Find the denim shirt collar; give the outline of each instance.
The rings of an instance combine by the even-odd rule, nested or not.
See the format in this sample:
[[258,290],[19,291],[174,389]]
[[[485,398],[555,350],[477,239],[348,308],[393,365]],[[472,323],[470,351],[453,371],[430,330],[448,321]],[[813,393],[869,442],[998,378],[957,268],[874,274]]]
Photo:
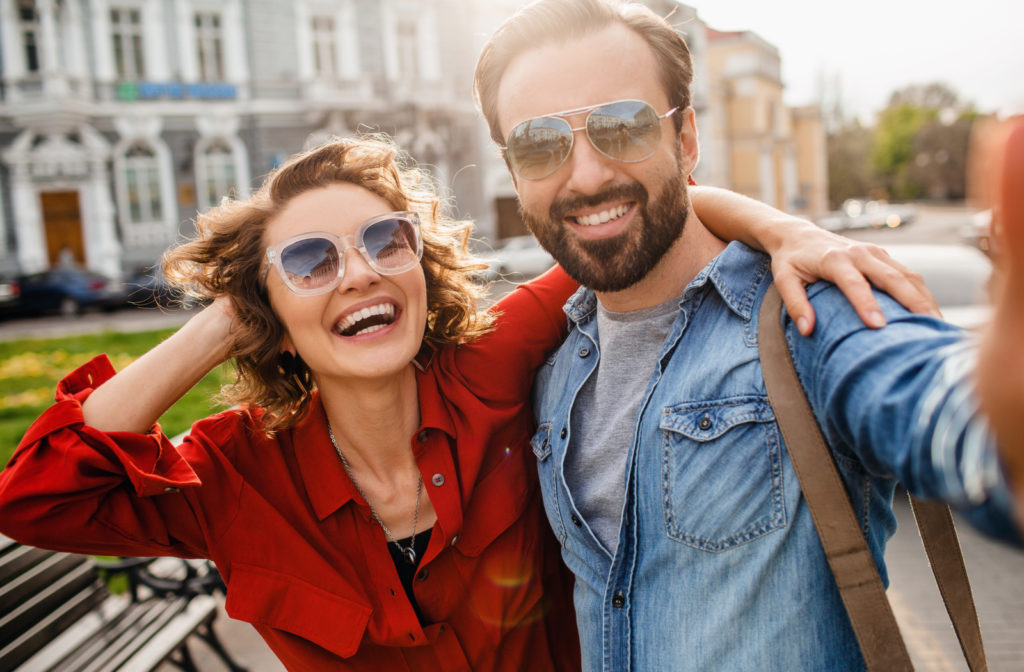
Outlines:
[[[758,290],[764,277],[770,270],[770,258],[764,254],[754,250],[739,242],[733,241],[722,252],[709,262],[687,286],[680,301],[680,308],[699,292],[706,291],[709,286],[714,288],[733,312],[744,321],[749,321],[760,295]],[[568,300],[563,309],[569,320],[578,326],[587,321],[597,308],[597,298],[593,290],[582,285]]]

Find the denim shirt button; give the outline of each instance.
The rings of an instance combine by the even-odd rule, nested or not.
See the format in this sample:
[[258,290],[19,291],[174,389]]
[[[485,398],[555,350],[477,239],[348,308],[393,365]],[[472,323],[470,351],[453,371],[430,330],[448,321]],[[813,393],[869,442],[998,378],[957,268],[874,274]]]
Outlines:
[[563,426],[560,433],[560,437],[561,439],[565,439],[567,435],[567,429]]
[[626,600],[624,594],[620,591],[615,594],[612,601],[612,604],[615,608],[620,609],[625,605]]
[[583,358],[587,357],[590,353],[590,352],[589,348],[585,347],[584,347],[579,350],[579,355],[582,359]]
[[576,514],[572,514],[571,519],[573,523],[576,527],[581,527],[582,524],[580,519],[579,518]]
[[708,414],[706,414],[699,420],[698,425],[699,429],[705,431],[711,428],[712,422]]

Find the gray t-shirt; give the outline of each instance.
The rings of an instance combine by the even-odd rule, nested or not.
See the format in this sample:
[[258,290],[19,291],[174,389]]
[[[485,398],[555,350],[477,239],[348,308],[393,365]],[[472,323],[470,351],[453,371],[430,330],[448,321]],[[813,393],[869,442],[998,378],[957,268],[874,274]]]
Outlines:
[[598,367],[585,382],[574,405],[571,419],[573,431],[567,451],[565,473],[569,489],[577,508],[601,543],[613,554],[617,546],[625,494],[625,473],[628,455],[632,445],[638,411],[658,358],[677,314],[680,297],[663,304],[642,310],[623,313],[610,312],[598,303],[597,318],[600,358]]

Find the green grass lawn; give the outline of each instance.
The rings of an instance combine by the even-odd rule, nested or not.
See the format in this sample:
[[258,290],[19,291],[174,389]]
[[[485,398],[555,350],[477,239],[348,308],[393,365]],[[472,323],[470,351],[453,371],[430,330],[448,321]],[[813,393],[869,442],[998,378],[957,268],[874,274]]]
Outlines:
[[[120,370],[174,332],[174,328],[154,331],[133,333],[108,332],[53,339],[28,339],[0,342],[0,466],[6,463],[28,427],[53,401],[57,382],[68,373],[98,354],[107,353],[116,370]],[[160,418],[160,424],[167,435],[172,436],[187,430],[193,422],[219,409],[212,400],[224,383],[229,382],[232,372],[230,365],[225,364],[209,374]]]

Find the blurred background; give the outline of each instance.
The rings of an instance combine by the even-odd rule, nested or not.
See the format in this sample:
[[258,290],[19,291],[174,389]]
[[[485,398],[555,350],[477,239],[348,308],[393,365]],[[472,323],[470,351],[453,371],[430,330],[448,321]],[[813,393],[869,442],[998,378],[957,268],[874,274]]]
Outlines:
[[[174,305],[156,270],[162,251],[193,231],[195,216],[224,198],[245,197],[284,157],[334,136],[374,130],[389,133],[432,174],[455,215],[476,221],[475,245],[493,261],[485,275],[495,297],[551,263],[519,220],[512,183],[471,98],[472,70],[481,45],[498,24],[525,2],[514,0],[0,0],[0,460],[5,462],[27,425],[49,404],[58,377],[97,352],[109,351],[120,369],[186,319],[193,307]],[[702,149],[696,181],[732,189],[810,219],[839,234],[879,243],[924,275],[948,319],[971,329],[985,322],[992,250],[988,212],[966,201],[971,134],[996,119],[1024,111],[1024,50],[1018,46],[1024,3],[1005,0],[864,0],[858,2],[718,0],[685,4],[672,0],[643,0],[684,33],[695,58],[694,100]],[[990,669],[1022,669],[1024,657],[1018,624],[1024,611],[1021,556],[974,541],[965,546],[979,598],[983,629],[999,655]],[[939,656],[919,669],[958,669],[942,626],[929,623],[936,609],[917,606],[915,589],[906,589],[901,622],[917,621],[915,656]],[[172,435],[212,409],[209,398],[230,374],[221,368],[162,421]],[[906,557],[898,534],[889,554],[895,574]],[[894,582],[927,577],[912,564]],[[246,626],[236,626],[235,638],[252,636]]]
[[[486,35],[523,2],[511,0],[3,0],[0,14],[0,275],[10,279],[59,268],[76,268],[106,277],[114,285],[100,297],[81,291],[71,302],[48,295],[40,309],[75,312],[84,304],[111,306],[120,290],[160,293],[146,273],[167,246],[192,230],[195,215],[226,197],[244,197],[284,156],[337,135],[377,129],[389,133],[433,174],[458,215],[477,221],[477,237],[489,246],[526,233],[518,216],[512,185],[471,99],[471,76],[475,58]],[[969,134],[978,121],[1024,108],[1024,50],[1013,49],[1015,28],[1024,24],[1024,3],[984,0],[971,3],[869,0],[847,6],[802,0],[773,3],[727,0],[690,5],[668,0],[645,0],[685,34],[695,57],[694,101],[703,148],[697,181],[733,189],[839,230],[881,226],[894,229],[915,218],[914,208],[896,208],[893,203],[962,204]],[[0,300],[40,284],[64,283],[99,291],[102,278],[32,278],[21,288],[0,285]]]

